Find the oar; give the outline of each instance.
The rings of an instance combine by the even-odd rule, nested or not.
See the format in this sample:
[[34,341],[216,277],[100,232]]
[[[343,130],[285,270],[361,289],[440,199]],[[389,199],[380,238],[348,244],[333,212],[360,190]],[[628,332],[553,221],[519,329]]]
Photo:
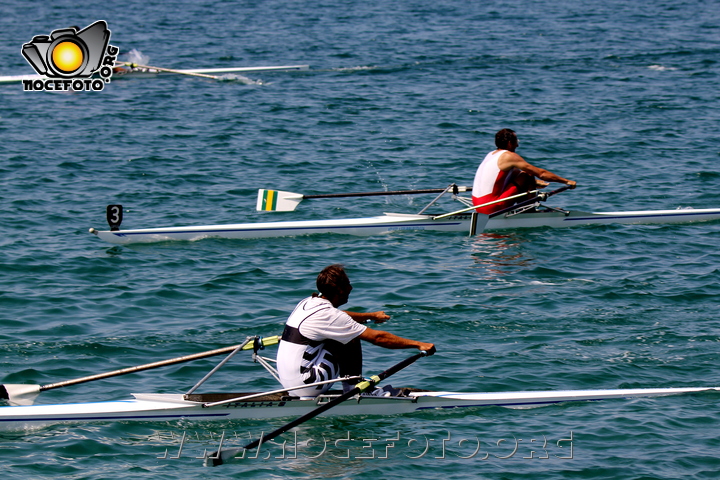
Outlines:
[[444,189],[430,189],[368,192],[329,194],[305,195],[297,193],[282,191],[262,189],[258,190],[257,211],[294,211],[298,204],[304,199],[332,198],[374,196],[402,195],[417,194],[442,193],[449,191],[456,193],[470,191],[470,187],[458,186],[454,184]]
[[[534,190],[504,198],[479,205],[475,205],[452,212],[440,215],[433,217],[433,220],[437,220],[445,218],[462,213],[470,211],[495,204],[505,202],[517,198],[525,196],[530,193],[537,193],[539,190]],[[532,198],[535,199],[536,197]]]
[[550,192],[541,192],[538,190],[534,190],[479,205],[472,206],[452,212],[433,217],[433,220],[438,220],[477,209],[506,201],[524,196],[530,193],[538,193],[537,197],[533,197],[524,202],[519,203],[490,215],[492,217],[521,206],[537,201],[544,201],[551,196],[569,189],[575,188],[576,187],[567,185]]
[[[0,398],[7,399],[11,405],[32,405],[35,399],[41,392],[49,390],[92,381],[117,376],[128,374],[161,367],[229,353],[240,347],[244,350],[250,350],[256,347],[255,342],[250,342],[258,337],[252,337],[241,344],[175,358],[127,368],[56,383],[44,385],[20,384],[6,384],[0,385]],[[263,347],[277,344],[280,337],[274,336],[257,340]]]
[[256,448],[295,427],[309,420],[338,405],[356,395],[360,394],[378,383],[408,366],[413,363],[421,357],[433,355],[436,352],[434,346],[431,350],[423,351],[408,358],[393,366],[381,373],[359,383],[351,390],[309,412],[277,429],[242,447],[223,450],[219,449],[214,456],[205,456],[205,466],[215,466],[222,465],[224,461],[234,457],[243,450],[250,450]]
[[551,196],[569,189],[576,188],[573,186],[564,186],[553,191],[540,193],[537,197],[535,197],[522,201],[510,206],[495,212],[489,215],[489,219],[490,218],[502,215],[507,212],[512,211],[520,207],[534,203],[538,201],[544,201]]
[[117,62],[117,64],[128,66],[132,68],[145,68],[154,70],[159,71],[172,73],[193,76],[212,79],[217,80],[221,77],[206,74],[170,69],[159,67],[143,65],[138,64],[129,62]]

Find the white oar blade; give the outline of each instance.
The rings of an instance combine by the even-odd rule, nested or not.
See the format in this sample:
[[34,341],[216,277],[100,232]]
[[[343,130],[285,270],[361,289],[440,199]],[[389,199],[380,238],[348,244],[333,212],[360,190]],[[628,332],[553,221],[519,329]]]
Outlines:
[[294,211],[303,198],[303,195],[297,193],[273,190],[259,189],[258,193],[257,208],[256,206],[257,211]]
[[236,447],[234,448],[221,448],[217,451],[212,454],[205,452],[203,459],[204,465],[206,467],[210,467],[224,464],[235,458],[241,451],[244,454],[239,458],[244,458],[245,453],[243,451],[246,449],[243,447]]
[[4,384],[9,404],[14,406],[25,405],[33,405],[35,399],[40,393],[40,385],[14,384]]

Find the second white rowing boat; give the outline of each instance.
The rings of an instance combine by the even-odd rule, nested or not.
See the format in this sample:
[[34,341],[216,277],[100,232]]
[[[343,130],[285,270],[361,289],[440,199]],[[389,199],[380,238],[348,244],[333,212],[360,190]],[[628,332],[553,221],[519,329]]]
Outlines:
[[609,212],[566,211],[557,209],[517,213],[511,212],[497,216],[470,214],[459,214],[442,218],[433,215],[399,214],[390,213],[380,216],[350,219],[293,221],[218,225],[190,226],[101,231],[91,227],[90,232],[110,243],[123,245],[181,240],[192,241],[208,238],[242,239],[265,238],[329,233],[364,236],[412,230],[473,233],[543,227],[560,228],[582,225],[609,224],[666,224],[702,222],[720,220],[720,208],[708,209],[693,209]]
[[[180,240],[193,241],[208,238],[244,239],[280,237],[330,233],[363,236],[410,230],[422,230],[448,232],[461,232],[472,235],[484,232],[544,227],[559,228],[581,225],[608,224],[665,224],[702,222],[720,220],[720,208],[608,212],[594,212],[572,211],[547,206],[542,203],[551,196],[571,188],[566,186],[547,193],[535,191],[536,196],[490,215],[478,214],[469,199],[456,196],[459,191],[467,191],[467,187],[458,187],[453,184],[442,190],[415,190],[306,196],[289,192],[259,190],[257,207],[259,211],[268,210],[293,211],[302,198],[362,196],[427,193],[442,193],[417,214],[386,213],[382,216],[331,220],[314,220],[218,225],[190,226],[120,230],[123,214],[122,205],[108,205],[106,211],[110,230],[104,232],[91,227],[91,233],[108,242],[122,245]],[[423,213],[444,194],[452,191],[454,199],[469,205],[460,210],[441,215],[433,215]],[[485,204],[499,203],[508,199]]]

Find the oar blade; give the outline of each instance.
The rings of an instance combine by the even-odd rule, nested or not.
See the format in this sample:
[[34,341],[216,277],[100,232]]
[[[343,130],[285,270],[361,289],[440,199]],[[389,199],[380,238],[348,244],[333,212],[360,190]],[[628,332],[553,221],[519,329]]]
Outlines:
[[259,211],[294,211],[303,198],[303,195],[297,193],[264,189],[259,189],[256,209]]
[[240,457],[237,456],[247,449],[244,447],[236,447],[232,448],[220,448],[219,450],[209,453],[205,451],[203,458],[203,465],[206,467],[211,467],[223,465],[233,459],[238,458],[243,458],[245,454]]
[[0,386],[0,398],[6,398],[11,406],[32,405],[37,397],[40,393],[40,385],[24,384],[4,384]]

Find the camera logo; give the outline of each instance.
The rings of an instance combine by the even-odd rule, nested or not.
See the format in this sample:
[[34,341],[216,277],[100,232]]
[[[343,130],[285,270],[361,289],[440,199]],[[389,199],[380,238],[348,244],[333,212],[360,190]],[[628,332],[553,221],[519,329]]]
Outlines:
[[[116,58],[119,50],[109,43],[111,33],[106,22],[100,20],[79,31],[76,27],[56,29],[49,35],[39,35],[23,45],[21,53],[38,74],[46,76],[48,80],[23,80],[24,91],[52,91],[63,90],[86,91],[103,91],[104,84],[110,82]],[[101,78],[92,78],[96,73]]]

